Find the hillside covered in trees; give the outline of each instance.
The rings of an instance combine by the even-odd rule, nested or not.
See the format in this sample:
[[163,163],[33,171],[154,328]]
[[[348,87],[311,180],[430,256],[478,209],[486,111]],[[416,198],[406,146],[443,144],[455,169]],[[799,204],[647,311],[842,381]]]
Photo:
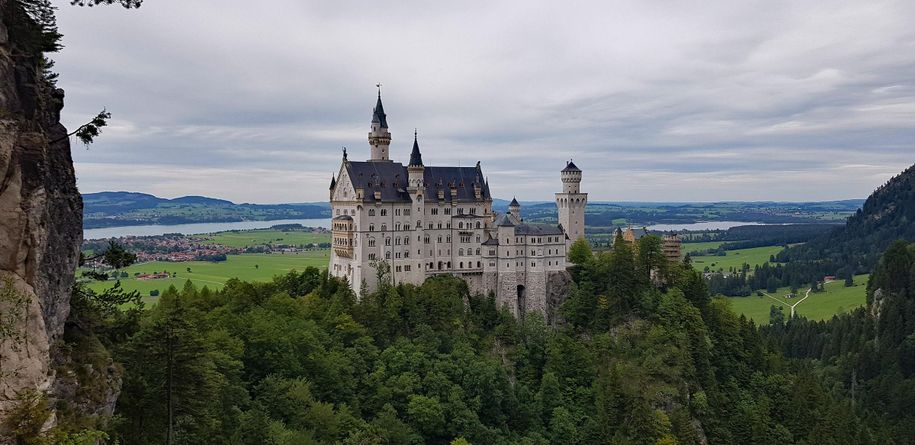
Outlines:
[[776,259],[780,262],[788,262],[790,268],[810,268],[810,263],[816,263],[821,273],[843,277],[869,272],[873,269],[881,255],[893,242],[900,239],[915,241],[915,165],[891,179],[872,194],[855,214],[849,217],[845,225],[834,230],[803,245],[791,248],[779,253]]
[[[552,328],[534,313],[517,320],[497,306],[493,297],[471,295],[463,281],[447,276],[436,277],[419,286],[388,284],[357,302],[348,286],[315,269],[280,276],[270,283],[230,282],[219,292],[187,286],[165,292],[155,308],[143,308],[138,299],[117,289],[99,295],[82,289],[75,296],[64,347],[102,367],[112,360],[124,374],[114,417],[80,415],[72,406],[99,397],[91,380],[81,382],[74,400],[57,402],[60,429],[97,431],[120,443],[343,444],[512,444],[887,443],[909,443],[879,418],[862,415],[844,394],[821,380],[825,368],[786,358],[775,341],[767,341],[750,321],[731,312],[726,299],[710,299],[701,275],[686,265],[668,266],[659,254],[659,239],[650,235],[641,239],[637,251],[622,241],[612,251],[594,255],[580,245],[573,251],[575,288],[562,309],[565,321]],[[43,421],[23,416],[19,423]],[[59,371],[82,377],[75,369]]]

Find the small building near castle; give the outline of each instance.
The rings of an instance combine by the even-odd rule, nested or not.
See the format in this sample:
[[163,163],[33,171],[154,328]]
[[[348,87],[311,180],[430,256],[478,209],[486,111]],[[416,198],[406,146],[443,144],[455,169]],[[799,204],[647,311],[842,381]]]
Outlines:
[[524,220],[520,203],[513,199],[507,213],[499,214],[492,210],[492,196],[480,162],[471,167],[425,165],[416,132],[407,165],[391,160],[391,136],[379,91],[368,135],[370,158],[365,161],[350,160],[345,150],[339,170],[331,181],[329,195],[332,212],[332,245],[329,271],[334,276],[346,279],[359,297],[363,290],[371,292],[378,288],[379,270],[389,271],[389,279],[395,283],[421,284],[426,278],[440,274],[454,275],[466,281],[473,293],[494,293],[499,304],[506,306],[517,316],[534,311],[546,314],[567,285],[566,252],[572,241],[584,236],[584,215],[588,196],[580,190],[582,171],[570,160],[559,173],[563,191],[555,194],[558,216],[558,224],[532,224]]

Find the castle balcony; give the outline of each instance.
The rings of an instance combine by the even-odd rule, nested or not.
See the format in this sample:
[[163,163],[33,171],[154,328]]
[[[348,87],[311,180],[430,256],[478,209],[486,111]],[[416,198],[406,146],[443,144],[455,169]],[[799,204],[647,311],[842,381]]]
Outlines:
[[340,257],[349,258],[353,258],[354,238],[354,225],[352,217],[347,215],[342,215],[334,218],[332,222],[332,246],[335,254]]

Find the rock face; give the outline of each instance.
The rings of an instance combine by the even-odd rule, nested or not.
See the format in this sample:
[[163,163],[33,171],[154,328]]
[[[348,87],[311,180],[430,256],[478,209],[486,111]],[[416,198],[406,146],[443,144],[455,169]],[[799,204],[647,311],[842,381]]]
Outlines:
[[39,70],[40,55],[21,53],[10,33],[9,0],[0,0],[3,21],[0,25],[0,296],[0,333],[0,418],[4,410],[15,404],[19,393],[29,390],[48,391],[54,384],[51,355],[52,346],[61,335],[69,312],[70,294],[82,239],[82,201],[76,187],[75,177],[66,129],[59,122],[59,113],[63,105],[63,92],[44,79]]

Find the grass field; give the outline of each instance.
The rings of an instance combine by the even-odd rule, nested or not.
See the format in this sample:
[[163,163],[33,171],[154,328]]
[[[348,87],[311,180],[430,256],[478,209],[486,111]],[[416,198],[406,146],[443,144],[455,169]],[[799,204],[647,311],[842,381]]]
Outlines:
[[[805,300],[797,305],[795,309],[796,315],[815,320],[826,320],[837,314],[845,312],[865,304],[866,300],[866,286],[868,274],[854,276],[855,287],[845,287],[842,280],[830,282],[825,285],[826,292],[813,293]],[[790,305],[796,303],[797,299],[785,299],[784,296],[791,291],[788,287],[778,289],[776,293],[769,294],[776,299],[765,296],[760,297],[755,294],[748,297],[729,297],[732,308],[735,312],[743,314],[752,319],[758,324],[768,324],[769,320],[770,306],[774,305],[781,306],[785,313],[786,317],[790,315]],[[798,298],[802,298],[807,289],[801,289]]]
[[700,251],[717,248],[724,242],[722,241],[712,241],[710,242],[697,242],[683,243],[681,246],[681,251],[683,255],[692,251]]
[[[782,250],[782,246],[765,246],[761,247],[726,251],[726,256],[699,256],[691,257],[692,263],[696,270],[703,271],[707,265],[711,271],[717,271],[722,270],[727,271],[732,267],[739,269],[745,263],[750,264],[751,271],[755,265],[761,265],[769,260],[770,256],[776,254]],[[687,246],[707,243],[693,243],[683,245],[682,251],[687,252],[695,249],[689,249]]]
[[269,245],[290,245],[297,246],[306,245],[314,243],[329,243],[331,238],[330,233],[316,233],[304,231],[257,230],[249,230],[245,231],[236,231],[224,232],[208,235],[209,242],[220,244],[230,247],[241,248],[252,246]]
[[[163,291],[172,285],[179,289],[184,286],[185,281],[190,280],[199,288],[207,286],[211,289],[220,289],[228,279],[237,278],[246,281],[269,281],[276,275],[284,274],[292,270],[302,271],[309,266],[325,269],[328,265],[330,250],[319,250],[299,253],[289,253],[229,255],[227,261],[218,263],[197,261],[187,262],[152,262],[133,265],[125,269],[130,277],[121,280],[122,287],[128,291],[138,290],[148,302],[156,299],[148,297],[151,290]],[[164,271],[177,273],[176,277],[164,279],[146,280],[133,279],[135,273],[143,274]],[[88,287],[98,292],[114,285],[114,280],[103,282],[91,282]]]

